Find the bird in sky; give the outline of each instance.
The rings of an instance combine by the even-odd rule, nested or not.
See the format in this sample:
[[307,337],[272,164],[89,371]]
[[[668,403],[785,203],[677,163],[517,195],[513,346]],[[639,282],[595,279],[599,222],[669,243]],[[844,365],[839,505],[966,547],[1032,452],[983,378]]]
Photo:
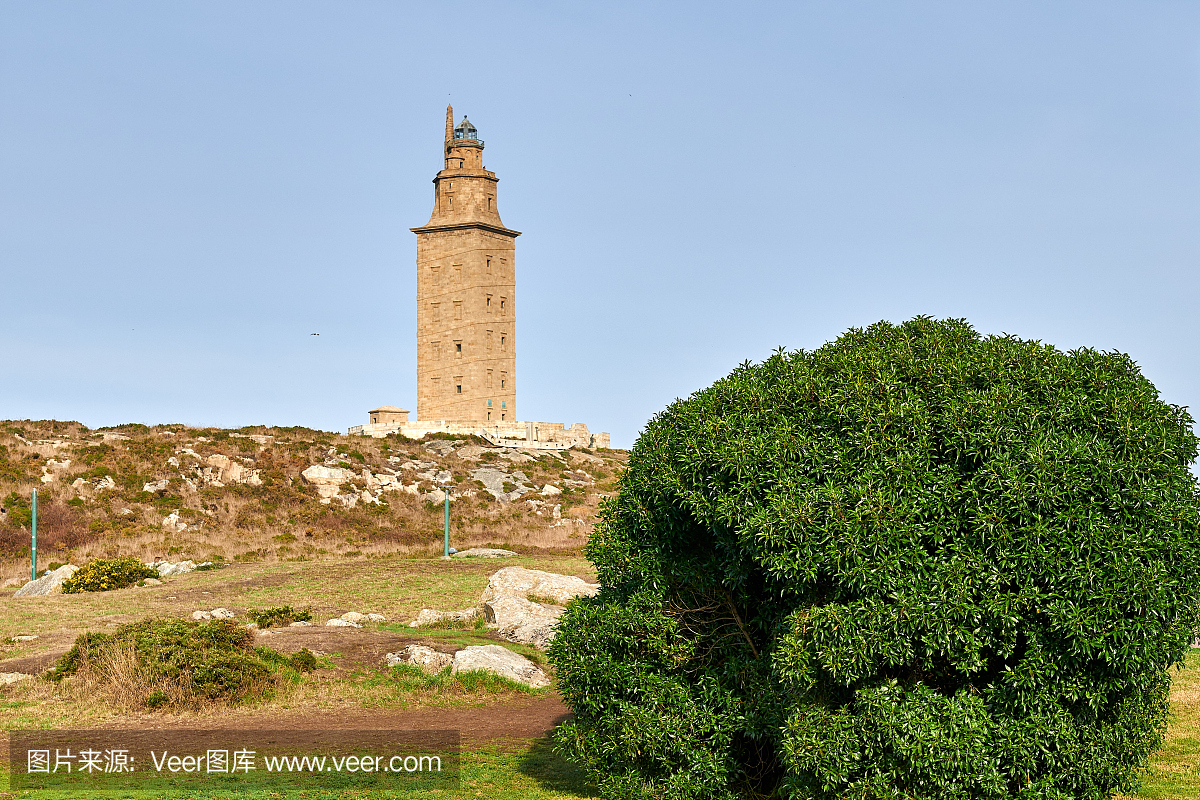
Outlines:
[[321,334],[317,333],[313,333],[310,335],[314,336],[318,336]]

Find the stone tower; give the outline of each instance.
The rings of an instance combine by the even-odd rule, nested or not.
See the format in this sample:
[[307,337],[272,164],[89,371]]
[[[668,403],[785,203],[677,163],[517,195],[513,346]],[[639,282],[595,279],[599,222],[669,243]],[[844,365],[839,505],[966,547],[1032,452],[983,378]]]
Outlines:
[[504,227],[497,210],[496,174],[485,169],[482,160],[484,143],[466,117],[455,127],[452,107],[447,106],[443,168],[433,180],[435,190],[433,211],[428,224],[411,230],[417,235],[417,420],[517,421],[515,371],[515,238],[521,233]]

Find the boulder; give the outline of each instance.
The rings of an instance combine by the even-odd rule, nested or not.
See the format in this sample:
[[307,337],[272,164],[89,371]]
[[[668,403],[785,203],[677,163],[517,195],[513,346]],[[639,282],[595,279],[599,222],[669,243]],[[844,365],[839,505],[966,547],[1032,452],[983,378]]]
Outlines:
[[481,597],[481,603],[485,603],[502,595],[512,595],[526,598],[531,595],[548,599],[563,605],[580,596],[595,596],[599,590],[599,584],[590,584],[576,577],[523,568],[514,566],[501,569],[492,575]]
[[212,620],[212,612],[205,610],[197,610],[192,612],[191,618],[196,621]]
[[404,650],[397,653],[388,653],[385,657],[385,662],[389,667],[401,664],[408,664],[418,667],[428,674],[436,674],[453,662],[452,656],[421,645],[409,645]]
[[518,554],[509,550],[490,548],[472,548],[467,550],[453,553],[453,557],[458,558],[496,558],[513,557]]
[[373,622],[386,622],[387,620],[386,616],[376,613],[368,613],[366,616],[368,621]]
[[152,578],[145,578],[142,583],[145,586],[158,586],[162,585],[162,581],[158,579]]
[[80,568],[75,565],[68,564],[47,573],[38,579],[26,583],[13,595],[15,598],[53,595],[63,593],[62,584]]
[[562,490],[552,484],[546,484],[539,493],[540,495],[547,496],[552,496],[561,494]]
[[148,482],[143,485],[143,491],[153,493],[167,490],[169,486],[169,479],[163,479],[156,482]]
[[296,621],[289,624],[288,627],[309,627],[315,625],[310,621]]
[[0,686],[5,686],[34,677],[32,674],[0,672]]
[[546,673],[529,660],[499,645],[469,646],[455,653],[452,664],[452,674],[468,671],[483,671],[498,675],[534,688],[542,688],[550,685],[550,680]]
[[342,614],[340,619],[355,623],[362,623],[368,621],[368,615],[357,612],[352,611]]
[[479,617],[479,609],[475,608],[464,609],[460,611],[446,612],[426,608],[421,610],[416,619],[409,623],[409,627],[418,627],[449,623],[462,623],[471,624]]
[[542,605],[515,595],[502,595],[486,602],[483,606],[485,618],[490,627],[495,627],[499,636],[506,640],[518,643],[528,644],[544,650],[553,638],[555,624],[564,611],[562,607]]
[[183,522],[178,511],[174,511],[163,519],[161,525],[166,530],[177,532],[182,532],[188,528],[187,523]]
[[19,635],[12,637],[10,641],[14,643],[21,643],[35,640],[39,638],[39,635],[28,634],[26,635]]
[[337,627],[362,628],[361,624],[338,618],[327,620],[325,627]]
[[157,570],[161,579],[184,574],[195,570],[198,565],[193,561],[188,560],[176,563],[173,563],[164,561],[148,565]]
[[211,613],[212,619],[231,619],[237,616],[235,613],[222,607],[212,609]]

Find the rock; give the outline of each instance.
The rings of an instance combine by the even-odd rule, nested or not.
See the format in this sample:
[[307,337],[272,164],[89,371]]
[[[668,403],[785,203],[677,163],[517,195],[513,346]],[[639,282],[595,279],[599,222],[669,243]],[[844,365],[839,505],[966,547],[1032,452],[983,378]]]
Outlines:
[[526,598],[531,595],[548,599],[563,605],[580,596],[595,596],[599,590],[599,584],[590,584],[577,577],[563,575],[513,566],[501,569],[492,575],[481,597],[481,603],[485,603],[502,595],[514,595]]
[[105,475],[93,484],[96,491],[103,491],[115,488],[116,484],[115,480],[110,476]]
[[340,618],[343,620],[355,623],[362,623],[368,621],[367,615],[357,612],[351,611],[343,614]]
[[258,486],[262,485],[260,470],[249,469],[224,455],[216,454],[210,456],[205,460],[210,468],[205,476],[213,486],[220,486],[230,482]]
[[386,616],[376,613],[369,613],[365,616],[367,616],[368,621],[375,622],[386,622],[387,620]]
[[471,608],[453,612],[444,612],[427,608],[421,610],[417,618],[409,623],[409,627],[418,627],[449,623],[462,623],[471,624],[479,617],[479,609]]
[[550,680],[546,673],[527,659],[499,645],[469,646],[455,653],[452,665],[452,674],[468,671],[483,671],[498,675],[534,688],[542,688],[550,685]]
[[146,586],[158,586],[162,585],[162,581],[158,579],[152,578],[146,578],[142,583]]
[[[523,494],[534,491],[533,487],[528,484],[528,478],[519,471],[509,474],[491,467],[483,467],[472,472],[471,477],[475,480],[480,481],[489,493],[502,502],[510,502],[517,499]],[[513,490],[505,493],[504,486],[506,482],[514,486]]]
[[68,564],[45,574],[36,580],[25,583],[13,596],[15,598],[53,595],[62,593],[62,584],[80,568],[75,565]]
[[38,635],[19,635],[11,638],[12,643],[18,643],[32,641],[38,639]]
[[169,479],[163,479],[156,482],[148,482],[143,485],[143,491],[152,493],[167,490],[169,486]]
[[557,520],[561,518],[561,504],[556,504],[552,510],[552,517]]
[[180,462],[178,458],[173,456],[168,458],[167,462],[170,466],[178,468],[180,466]]
[[191,619],[198,621],[211,620],[212,616],[211,612],[204,610],[197,610],[192,612]]
[[561,494],[562,490],[552,484],[546,484],[539,493],[541,496],[552,496]]
[[389,667],[401,664],[407,664],[418,667],[428,674],[435,674],[453,663],[453,656],[422,645],[409,645],[404,650],[397,653],[387,653],[384,660]]
[[212,609],[211,613],[212,619],[231,619],[236,617],[236,613],[222,607]]
[[315,625],[310,621],[296,621],[289,624],[288,627],[308,627]]
[[456,558],[497,558],[512,557],[518,555],[515,552],[503,549],[481,548],[472,548],[467,550],[457,552],[451,554]]
[[250,622],[245,625],[246,629],[252,631],[259,631],[259,625],[255,622]]
[[317,465],[313,465],[302,471],[301,475],[305,481],[315,487],[322,503],[328,503],[334,497],[339,495],[341,486],[353,479],[354,475],[352,471],[340,468]]
[[531,645],[544,650],[553,638],[555,624],[565,609],[557,606],[545,606],[516,595],[501,595],[483,604],[485,621],[492,627],[498,628],[497,634],[505,640]]
[[195,570],[198,565],[193,561],[188,560],[176,563],[166,562],[160,562],[150,565],[158,571],[160,578],[170,577],[185,574]]
[[34,676],[30,674],[11,672],[13,673],[4,672],[0,672],[0,686],[5,686],[24,680],[32,678]]
[[188,526],[180,517],[179,510],[173,512],[163,519],[161,525],[165,529],[177,532],[181,532],[186,530]]
[[326,627],[340,627],[361,628],[363,625],[343,619],[334,618],[336,619],[331,619],[326,622]]

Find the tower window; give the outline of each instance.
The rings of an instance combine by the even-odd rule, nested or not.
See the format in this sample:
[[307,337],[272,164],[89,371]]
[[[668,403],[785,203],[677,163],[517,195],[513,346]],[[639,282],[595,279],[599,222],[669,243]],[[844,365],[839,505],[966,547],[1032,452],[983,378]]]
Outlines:
[[494,199],[489,196],[487,200],[487,210],[490,211],[492,210],[493,200]]
[[462,388],[461,384],[456,384],[456,391],[457,395],[462,393]]
[[492,352],[492,331],[488,330],[486,333],[486,348],[487,352]]
[[440,303],[430,303],[431,307],[432,315],[434,322],[440,322],[441,318],[440,309]]
[[486,274],[491,276],[492,266],[492,258],[487,256],[486,261]]
[[507,372],[501,372],[500,381],[500,388],[503,389],[506,387],[507,376]]
[[[490,389],[493,385],[493,370],[488,369],[486,373],[486,387]],[[491,400],[488,401],[489,407],[491,404]]]
[[487,408],[491,408],[493,404],[493,400],[488,398],[487,403]]
[[454,320],[462,320],[462,301],[454,301]]
[[502,408],[506,408],[506,401],[502,401]]
[[462,351],[462,342],[455,342],[455,352],[457,357],[461,357]]
[[500,345],[502,351],[506,351],[506,334],[501,333],[500,338]]
[[500,314],[505,316],[506,302],[506,298],[500,298]]

